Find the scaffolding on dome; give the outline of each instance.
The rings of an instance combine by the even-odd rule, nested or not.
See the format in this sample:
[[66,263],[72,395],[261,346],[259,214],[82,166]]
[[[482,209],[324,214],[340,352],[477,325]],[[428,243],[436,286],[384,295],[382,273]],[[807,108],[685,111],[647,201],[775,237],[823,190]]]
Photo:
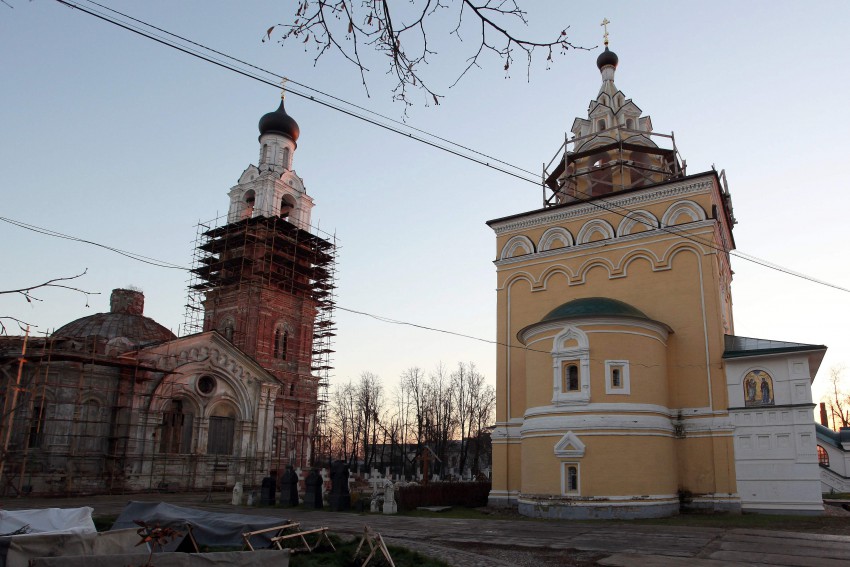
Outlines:
[[[565,133],[564,143],[560,146],[551,160],[543,165],[541,182],[544,208],[568,203],[584,201],[611,193],[643,187],[685,176],[687,163],[682,160],[676,145],[673,133],[668,135],[632,129],[622,125],[618,125],[580,137],[569,138]],[[669,140],[672,148],[660,148],[651,139],[660,138]]]

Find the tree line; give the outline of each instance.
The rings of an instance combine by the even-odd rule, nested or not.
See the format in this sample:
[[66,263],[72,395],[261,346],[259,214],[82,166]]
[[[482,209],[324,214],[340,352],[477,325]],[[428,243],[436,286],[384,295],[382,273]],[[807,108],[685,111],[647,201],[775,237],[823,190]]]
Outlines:
[[386,466],[395,474],[411,476],[422,470],[421,459],[430,458],[430,471],[446,475],[452,467],[460,474],[467,469],[475,476],[490,463],[489,428],[494,420],[495,391],[472,363],[459,363],[452,372],[441,364],[428,374],[420,368],[412,367],[404,371],[396,388],[388,395],[379,377],[371,372],[363,372],[357,380],[339,384],[330,393],[327,410],[326,431],[317,456],[328,461],[340,459],[348,462],[352,469],[370,470],[374,467],[383,472]]

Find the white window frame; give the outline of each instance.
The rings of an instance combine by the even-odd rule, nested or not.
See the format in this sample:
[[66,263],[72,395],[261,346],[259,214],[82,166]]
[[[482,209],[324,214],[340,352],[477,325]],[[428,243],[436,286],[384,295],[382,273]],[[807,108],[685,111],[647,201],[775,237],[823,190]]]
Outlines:
[[[553,360],[553,396],[552,401],[553,405],[587,404],[590,400],[590,366],[589,345],[587,335],[576,327],[567,327],[554,338],[552,354]],[[578,368],[579,388],[576,392],[565,389],[568,382],[565,373],[567,365],[574,361]],[[564,343],[575,340],[577,346],[565,347]]]
[[[561,462],[561,492],[562,496],[581,496],[581,475],[580,464],[577,462]],[[570,467],[576,467],[576,490],[570,490],[568,486],[568,471]]]
[[[605,360],[605,380],[606,394],[613,395],[630,395],[630,381],[629,360]],[[621,372],[621,386],[616,388],[613,384],[613,370],[618,368]]]

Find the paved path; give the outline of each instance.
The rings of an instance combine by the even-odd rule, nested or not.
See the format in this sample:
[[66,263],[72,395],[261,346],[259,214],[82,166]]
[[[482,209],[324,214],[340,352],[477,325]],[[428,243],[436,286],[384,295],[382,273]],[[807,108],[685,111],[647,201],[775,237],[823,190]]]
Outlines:
[[[213,510],[278,517],[299,522],[306,528],[325,526],[338,533],[359,534],[366,524],[390,541],[445,560],[455,567],[498,567],[526,563],[510,556],[509,549],[540,551],[589,554],[601,565],[614,566],[666,567],[671,566],[708,567],[750,565],[769,565],[825,567],[850,565],[850,537],[761,530],[618,524],[602,524],[547,521],[454,519],[450,518],[365,515],[296,509],[235,507],[226,502],[230,495],[218,494],[212,503],[199,494],[150,494],[126,496],[102,496],[62,499],[0,499],[0,509],[93,506],[95,516],[118,515],[128,500],[165,501],[175,504]],[[493,550],[506,549],[504,554],[493,554]],[[528,565],[544,564],[532,561]],[[545,563],[554,565],[571,563]]]

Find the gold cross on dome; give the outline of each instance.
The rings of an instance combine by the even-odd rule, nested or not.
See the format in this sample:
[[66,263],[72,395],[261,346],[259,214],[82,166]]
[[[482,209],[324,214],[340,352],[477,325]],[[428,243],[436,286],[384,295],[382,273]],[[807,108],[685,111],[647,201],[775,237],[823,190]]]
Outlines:
[[288,78],[284,77],[283,77],[280,82],[281,86],[281,99],[285,99],[285,95],[286,83],[288,82]]
[[604,32],[603,36],[604,40],[604,44],[607,46],[609,42],[608,39],[609,33],[608,35],[607,25],[611,23],[607,18],[604,18],[600,25],[604,27]]

